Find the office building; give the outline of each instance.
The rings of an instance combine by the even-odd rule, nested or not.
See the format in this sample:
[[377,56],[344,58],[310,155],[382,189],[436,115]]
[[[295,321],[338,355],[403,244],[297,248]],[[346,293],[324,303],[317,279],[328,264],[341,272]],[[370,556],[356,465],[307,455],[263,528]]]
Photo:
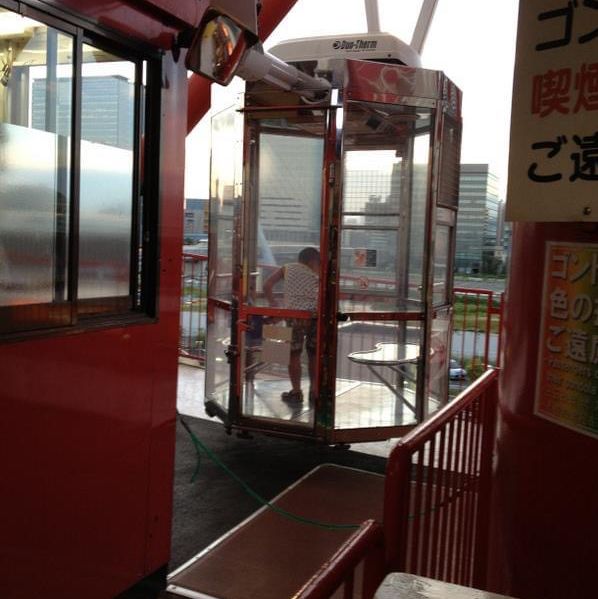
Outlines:
[[203,239],[207,239],[208,233],[208,209],[209,204],[208,199],[200,198],[188,198],[185,200],[184,221],[184,238],[186,242],[195,242]]
[[259,223],[267,241],[318,244],[320,236],[321,165],[323,145],[321,140],[307,137],[293,137],[271,134],[262,134],[260,138],[262,160],[259,169]]
[[[82,78],[81,107],[81,138],[84,140],[131,150],[133,145],[133,110],[134,104],[131,100],[134,93],[133,85],[127,78],[119,75],[110,76],[87,76]],[[56,132],[66,136],[70,135],[72,78],[58,78],[57,83],[57,95],[56,99],[57,109]],[[32,84],[32,127],[38,129],[47,130],[45,121],[46,91],[46,79],[35,79]]]
[[499,240],[499,214],[498,179],[490,170],[488,164],[462,164],[460,176],[459,208],[457,226],[455,266],[457,273],[473,274],[494,272],[502,267],[502,244]]

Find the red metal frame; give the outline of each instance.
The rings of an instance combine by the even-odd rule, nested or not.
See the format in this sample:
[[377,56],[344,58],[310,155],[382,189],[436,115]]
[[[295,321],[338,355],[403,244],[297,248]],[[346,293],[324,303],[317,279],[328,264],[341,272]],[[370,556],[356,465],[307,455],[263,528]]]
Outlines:
[[[383,533],[382,526],[373,520],[367,520],[360,527],[339,549],[302,588],[295,596],[295,599],[326,599],[333,596],[340,587],[343,591],[343,597],[348,598],[354,597],[355,586],[359,586],[360,591],[358,595],[361,599],[371,599],[374,595],[385,574],[384,565],[384,554]],[[359,566],[363,566],[360,583],[358,585],[356,572]]]
[[[473,351],[471,368],[475,369],[476,365],[485,370],[492,365],[490,357],[490,342],[493,322],[496,322],[498,344],[496,354],[497,360],[500,355],[502,336],[502,323],[505,305],[503,292],[497,293],[486,289],[454,287],[453,296],[456,300],[459,295],[463,300],[464,308],[463,317],[453,317],[453,327],[462,323],[464,332],[467,327],[468,310],[473,309]],[[465,360],[465,335],[463,335],[460,351],[453,347],[452,353],[463,366]],[[477,352],[479,335],[483,335],[484,350],[479,356]],[[482,305],[482,299],[486,305]],[[498,306],[494,305],[498,302]]]
[[[183,336],[183,330],[186,326],[189,331],[193,329],[194,320],[199,318],[202,313],[207,314],[207,256],[189,253],[183,253],[183,271],[181,275],[182,300],[181,305],[181,334],[179,342],[179,357],[187,359],[197,360],[200,365],[205,363],[205,330],[198,326],[198,335],[194,339],[191,335]],[[204,335],[204,343],[200,344],[200,338],[202,331]],[[190,299],[186,299],[185,291],[189,291]]]
[[59,9],[65,9],[75,17],[126,35],[167,51],[171,50],[175,35],[181,30],[196,25],[199,18],[198,5],[194,0],[119,0],[115,1],[105,0],[43,0],[38,6],[43,3]]
[[489,512],[498,383],[498,370],[489,370],[455,400],[399,441],[391,453],[387,467],[385,490],[384,526],[388,571],[403,571],[485,589],[487,563]]
[[[117,36],[130,37],[166,51],[163,61],[162,118],[161,160],[159,313],[156,322],[35,339],[0,346],[0,375],[3,381],[3,430],[0,454],[13,457],[4,467],[2,487],[4,514],[16,516],[4,519],[2,553],[10,558],[11,568],[3,570],[3,597],[22,598],[49,596],[98,599],[111,597],[169,562],[180,290],[185,135],[209,105],[209,84],[195,75],[188,85],[186,70],[170,53],[175,33],[195,23],[197,4],[191,0],[92,1],[50,0],[46,6],[67,9],[66,18],[111,29]],[[265,4],[260,19],[262,37],[267,35],[295,2],[273,0]]]
[[[72,334],[52,334],[0,345],[0,376],[2,380],[2,433],[0,437],[0,455],[4,456],[0,490],[3,499],[2,540],[0,551],[2,596],[8,599],[43,597],[109,599],[157,570],[166,569],[170,556],[175,430],[175,419],[183,225],[184,175],[188,93],[194,110],[209,102],[209,85],[201,79],[201,94],[189,87],[183,60],[175,60],[171,51],[174,37],[180,30],[195,25],[198,3],[193,0],[34,0],[32,5],[68,22],[115,39],[134,39],[141,45],[166,51],[162,59],[160,191],[158,318],[127,326],[82,330]],[[267,2],[262,17],[270,31],[293,2]]]

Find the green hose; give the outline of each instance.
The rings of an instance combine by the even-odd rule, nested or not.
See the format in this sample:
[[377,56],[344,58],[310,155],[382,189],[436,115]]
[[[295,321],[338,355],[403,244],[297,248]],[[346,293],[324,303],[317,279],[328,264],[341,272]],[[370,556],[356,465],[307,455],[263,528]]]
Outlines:
[[358,529],[360,525],[350,524],[337,524],[321,522],[300,516],[289,512],[268,501],[256,492],[231,470],[206,446],[202,442],[192,430],[186,421],[182,418],[181,414],[177,412],[180,421],[192,440],[197,456],[197,463],[191,481],[194,482],[198,475],[201,463],[202,453],[211,460],[233,479],[255,500],[259,503],[269,508],[280,515],[294,521],[324,529],[333,530],[351,530]]

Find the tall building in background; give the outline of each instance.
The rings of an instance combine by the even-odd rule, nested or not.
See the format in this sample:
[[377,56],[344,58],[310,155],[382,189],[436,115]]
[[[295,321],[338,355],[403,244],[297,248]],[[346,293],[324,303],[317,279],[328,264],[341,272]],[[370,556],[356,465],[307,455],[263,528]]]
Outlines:
[[208,216],[209,204],[208,199],[186,198],[185,202],[184,217],[184,239],[186,243],[191,243],[208,238]]
[[457,273],[477,274],[482,273],[495,273],[503,271],[504,253],[499,227],[501,204],[498,194],[498,179],[489,169],[489,164],[462,164],[460,174],[459,208],[457,224],[455,268]]
[[[383,216],[390,212],[398,212],[398,200],[400,172],[400,168],[389,169],[347,169],[344,174],[343,187],[343,213],[353,213],[354,216],[345,216],[345,223],[352,222],[357,228],[344,230],[343,245],[354,248],[373,248],[379,253],[377,263],[381,265],[389,260],[389,256],[383,256],[396,250],[396,240],[393,233],[379,229],[380,224],[388,224],[388,219]],[[358,224],[365,227],[359,229]]]
[[[271,134],[261,134],[260,139],[259,189],[259,224],[267,242],[306,244],[318,245],[320,237],[320,208],[323,141],[317,138]],[[294,249],[292,255],[297,256]]]
[[[84,140],[132,150],[133,138],[133,131],[132,127],[134,102],[130,101],[134,93],[133,84],[124,77],[119,75],[111,76],[87,76],[82,79],[81,122],[81,135]],[[72,78],[59,78],[57,82],[57,112],[56,133],[63,135],[70,135],[70,126]],[[33,128],[45,129],[46,79],[35,79],[32,85],[32,124]]]
[[344,173],[343,187],[344,211],[362,211],[365,202],[385,202],[400,175],[400,169],[394,169],[393,171],[377,169],[351,169]]

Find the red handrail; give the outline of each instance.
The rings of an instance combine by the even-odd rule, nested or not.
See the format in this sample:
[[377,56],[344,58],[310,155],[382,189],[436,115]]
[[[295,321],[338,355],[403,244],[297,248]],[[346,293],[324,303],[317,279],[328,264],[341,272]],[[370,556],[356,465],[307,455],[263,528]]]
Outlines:
[[469,404],[485,393],[496,384],[496,380],[498,376],[498,370],[491,369],[487,371],[469,387],[444,408],[434,413],[430,418],[423,422],[398,441],[389,456],[389,466],[392,464],[395,454],[406,450],[411,451],[418,449],[435,435],[439,429],[446,425],[451,420]]
[[[452,349],[452,356],[462,365],[466,364],[467,353],[471,355],[471,371],[475,373],[477,364],[485,370],[492,365],[497,365],[498,359],[500,355],[502,318],[504,309],[504,293],[484,289],[455,287],[453,291],[455,299],[460,296],[463,300],[463,314],[453,316],[453,328],[462,331],[461,345],[460,352]],[[492,361],[490,353],[490,344],[493,333],[492,326],[496,317],[496,333],[497,346],[495,356],[496,364]],[[467,333],[471,335],[471,348],[469,352],[465,352],[465,341]],[[473,314],[469,317],[473,319],[473,327],[468,326],[468,314],[473,305]],[[484,347],[482,352],[478,352],[478,341],[482,337]],[[494,306],[498,297],[498,306]],[[479,321],[483,319],[483,325]]]
[[[397,443],[390,455],[386,470],[383,529],[383,537],[378,523],[367,520],[295,595],[295,599],[328,599],[343,589],[343,597],[371,598],[386,573],[393,571],[401,571],[485,589],[487,560],[492,458],[494,443],[497,402],[498,370],[488,370],[472,385],[428,420],[417,427]],[[361,594],[354,595],[358,568],[362,564]]]
[[[455,287],[454,292],[455,296],[463,297],[464,311],[462,318],[454,317],[455,329],[462,329],[461,347],[452,347],[451,357],[456,359],[460,366],[469,370],[469,377],[454,383],[452,387],[458,387],[477,376],[478,368],[487,369],[493,362],[490,352],[493,319],[498,318],[498,330],[496,334],[497,346],[496,356],[500,355],[501,338],[500,329],[504,305],[504,294],[499,292],[499,305],[495,308],[496,292],[482,289]],[[421,320],[423,313],[400,312],[376,313],[371,311],[355,312],[355,305],[351,314],[354,319],[365,319],[369,316],[378,319],[385,315],[389,320]],[[205,304],[200,301],[191,304],[187,302],[182,304],[181,326],[187,330],[192,319],[191,311],[198,313],[205,311]],[[197,345],[198,339],[188,336],[180,340],[180,355],[187,357],[192,356],[202,358],[195,350],[189,347],[190,342]],[[183,254],[183,262],[195,264],[204,263],[209,259],[206,254],[193,254],[188,252]],[[273,316],[281,316],[278,314],[271,314],[269,308],[254,306],[248,311],[252,313]],[[373,277],[369,282],[378,285],[395,285],[393,280]],[[468,330],[466,319],[469,313],[474,322],[473,330]],[[351,275],[342,275],[343,282],[359,279]],[[348,294],[340,293],[346,299],[359,290],[350,290]],[[367,301],[367,292],[360,291],[360,299]],[[468,352],[465,347],[466,336],[470,336]],[[201,286],[207,285],[207,277],[202,277]],[[278,268],[272,265],[258,265],[262,268]],[[199,331],[199,337],[205,336],[205,330]],[[233,276],[225,273],[219,276]],[[483,342],[483,349],[477,349]]]
[[207,271],[205,267],[208,256],[184,252],[183,257],[183,265],[181,279],[181,299],[179,349],[179,356],[196,360],[201,364],[205,357],[205,342],[206,330],[201,321],[202,315],[206,313],[207,284]]
[[[363,599],[371,599],[376,591],[385,574],[384,560],[383,534],[381,525],[373,520],[367,520],[360,527],[319,570],[302,588],[298,593],[294,595],[293,599],[326,599],[333,596],[339,588],[343,587],[343,597],[354,597],[354,586],[360,588],[360,592],[355,595]],[[356,575],[359,565],[363,565],[360,575]]]
[[488,538],[488,518],[492,457],[496,416],[498,370],[489,370],[454,400],[399,441],[390,454],[386,472],[384,518],[387,567],[392,571],[403,571],[484,589]]
[[208,256],[204,254],[198,254],[187,252],[183,252],[182,255],[183,259],[190,259],[193,261],[201,262],[205,262],[208,260]]

